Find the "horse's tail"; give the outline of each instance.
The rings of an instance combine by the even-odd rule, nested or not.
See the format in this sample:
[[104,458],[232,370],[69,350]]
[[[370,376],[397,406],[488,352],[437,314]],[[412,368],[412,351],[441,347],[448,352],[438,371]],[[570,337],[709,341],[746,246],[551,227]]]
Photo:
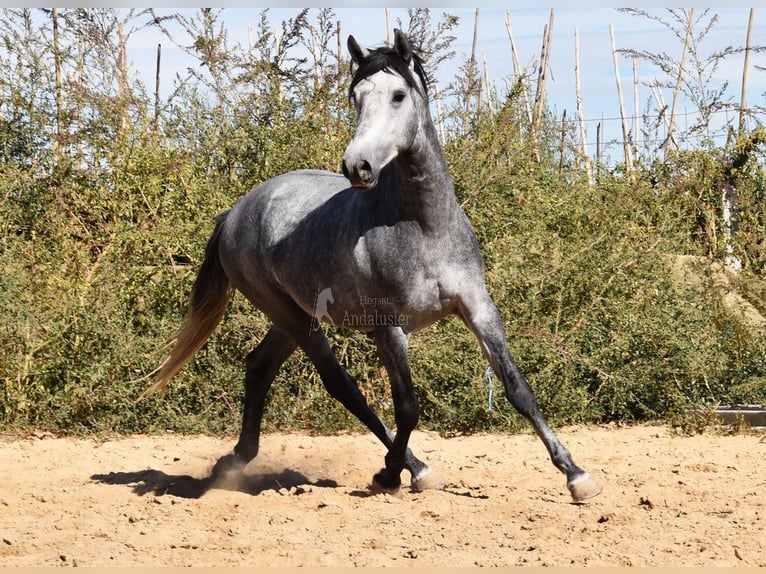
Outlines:
[[159,390],[163,390],[171,378],[185,365],[207,340],[222,319],[233,292],[229,279],[225,273],[219,258],[219,245],[220,237],[228,212],[225,212],[218,216],[215,229],[207,244],[203,262],[192,289],[189,308],[183,326],[172,340],[173,347],[170,355],[159,368],[153,383],[139,396],[138,400]]

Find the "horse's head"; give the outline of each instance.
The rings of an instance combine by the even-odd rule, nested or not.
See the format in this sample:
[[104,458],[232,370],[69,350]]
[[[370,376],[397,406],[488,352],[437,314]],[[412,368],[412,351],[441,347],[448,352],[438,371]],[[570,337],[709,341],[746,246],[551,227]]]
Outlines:
[[428,116],[427,81],[420,59],[412,50],[409,42],[404,33],[396,28],[394,47],[369,50],[360,47],[352,35],[348,38],[348,48],[352,59],[358,67],[350,85],[349,96],[357,111],[356,131],[344,154],[343,163],[343,173],[355,188],[367,189],[376,185],[381,170],[398,155],[410,149],[414,141],[424,114]]

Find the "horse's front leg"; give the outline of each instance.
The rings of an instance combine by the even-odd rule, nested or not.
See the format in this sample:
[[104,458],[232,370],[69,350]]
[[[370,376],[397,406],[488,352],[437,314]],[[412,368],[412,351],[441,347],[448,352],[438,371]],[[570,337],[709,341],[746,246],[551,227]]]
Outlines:
[[483,353],[497,375],[503,383],[507,397],[516,410],[528,419],[545,445],[554,465],[567,476],[567,486],[574,500],[578,502],[595,496],[601,492],[601,486],[585,471],[575,464],[569,451],[563,446],[549,426],[540,410],[532,390],[513,360],[510,353],[501,316],[496,306],[484,289],[476,298],[462,301],[461,316],[479,340]]
[[[419,406],[412,382],[408,354],[408,337],[399,326],[381,326],[376,329],[374,334],[379,354],[389,376],[395,414],[396,432],[385,458],[385,467],[373,477],[373,486],[385,492],[397,492],[401,485],[401,473],[405,464],[409,438],[419,419]],[[423,476],[413,476],[413,484],[426,479],[425,473],[430,473],[430,468],[426,468]]]

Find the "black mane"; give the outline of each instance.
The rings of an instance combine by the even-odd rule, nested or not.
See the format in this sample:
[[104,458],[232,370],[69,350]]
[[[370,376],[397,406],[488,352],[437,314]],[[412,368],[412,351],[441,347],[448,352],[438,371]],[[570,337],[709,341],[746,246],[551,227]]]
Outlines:
[[405,79],[409,87],[419,90],[428,99],[428,79],[421,58],[413,52],[414,70],[420,80],[421,86],[417,85],[409,69],[408,65],[393,48],[381,47],[369,51],[369,55],[361,64],[353,76],[349,89],[349,98],[356,85],[362,80],[371,76],[380,71],[394,72]]

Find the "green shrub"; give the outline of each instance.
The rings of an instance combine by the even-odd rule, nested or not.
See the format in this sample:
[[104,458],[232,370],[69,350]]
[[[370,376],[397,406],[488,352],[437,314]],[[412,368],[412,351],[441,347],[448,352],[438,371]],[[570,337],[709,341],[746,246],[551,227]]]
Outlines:
[[[55,124],[51,94],[39,107],[0,74],[0,89],[13,91],[15,100],[0,109],[1,125],[12,125],[13,113],[30,116],[23,134],[8,130],[0,143],[0,317],[0,428],[45,428],[65,432],[237,432],[240,424],[245,357],[269,329],[266,319],[238,294],[215,334],[171,383],[165,395],[134,403],[167,353],[164,343],[179,327],[215,216],[261,180],[301,166],[336,169],[351,133],[351,110],[334,65],[315,84],[307,71],[281,74],[276,62],[238,62],[249,73],[220,77],[214,103],[192,82],[180,86],[157,126],[147,97],[136,87],[130,105],[109,91],[80,104],[89,108],[88,129],[74,130],[64,151],[44,145],[43,132]],[[503,315],[513,355],[535,391],[542,408],[554,424],[673,418],[690,408],[729,402],[766,402],[766,332],[728,306],[712,265],[727,255],[722,239],[721,185],[729,181],[739,192],[738,230],[732,240],[744,269],[727,285],[764,314],[765,288],[763,135],[757,130],[731,148],[687,151],[627,177],[619,167],[600,175],[594,186],[559,158],[559,120],[547,112],[540,161],[535,160],[519,94],[514,93],[498,108],[471,114],[444,146],[458,197],[474,226],[486,262],[488,287]],[[450,318],[411,338],[412,370],[422,407],[421,426],[447,433],[528,428],[503,396],[502,384],[488,370],[475,339],[458,319]],[[312,366],[299,351],[283,366],[268,397],[264,428],[328,431],[362,426],[326,394]],[[355,377],[363,393],[390,426],[394,421],[387,378],[369,336],[329,328],[328,335],[342,365]],[[675,270],[680,255],[700,262],[694,282],[680,281]],[[447,115],[466,117],[459,93]]]

